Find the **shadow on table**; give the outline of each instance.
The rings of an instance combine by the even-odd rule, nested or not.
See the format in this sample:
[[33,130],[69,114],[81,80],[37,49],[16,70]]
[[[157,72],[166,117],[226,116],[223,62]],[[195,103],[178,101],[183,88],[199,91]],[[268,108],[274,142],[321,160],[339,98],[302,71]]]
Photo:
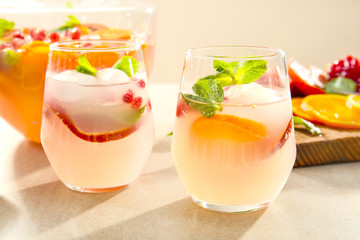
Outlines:
[[94,232],[77,239],[83,240],[92,239],[195,239],[199,240],[204,239],[238,239],[251,228],[251,227],[261,216],[266,210],[260,210],[252,213],[234,214],[225,214],[212,212],[198,207],[190,198],[186,198],[173,203],[148,212],[133,218]]
[[[18,191],[21,197],[29,215],[40,231],[44,231],[52,228],[96,206],[120,193],[121,191],[99,194],[92,194],[80,193],[70,190],[60,181],[55,181],[37,185]],[[18,179],[47,167],[51,167],[41,145],[24,140],[24,141],[20,143],[15,153],[14,160],[14,169],[15,177]]]
[[38,231],[45,231],[60,225],[60,224],[85,212],[104,202],[122,192],[120,191],[99,194],[81,193],[70,190],[64,186],[60,180],[25,189],[19,192],[29,215],[34,223],[38,226]]
[[16,149],[14,157],[14,172],[17,179],[32,173],[36,171],[50,166],[44,151],[40,143],[34,143],[27,140],[23,140]]
[[16,221],[12,220],[17,217],[19,215],[19,211],[16,207],[15,205],[14,205],[10,202],[0,196],[0,213],[1,211],[0,218],[0,233],[10,224]]

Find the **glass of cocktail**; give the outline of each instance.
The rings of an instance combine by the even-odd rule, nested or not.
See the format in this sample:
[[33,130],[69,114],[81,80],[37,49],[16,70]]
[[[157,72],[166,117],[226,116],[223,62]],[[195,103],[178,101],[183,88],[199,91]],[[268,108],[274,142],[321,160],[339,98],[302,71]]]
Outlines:
[[140,44],[138,41],[86,40],[64,41],[50,44],[49,61],[46,74],[41,135],[41,140],[46,154],[56,174],[65,185],[73,190],[85,192],[103,192],[121,189],[127,186],[137,178],[151,151],[154,134],[153,119],[147,83],[147,77]]
[[189,49],[186,53],[178,101],[172,145],[172,156],[179,176],[194,201],[199,205],[207,209],[222,212],[244,212],[256,210],[268,206],[277,196],[285,184],[294,164],[296,153],[296,147],[293,127],[292,110],[285,56],[284,52],[278,49],[262,47],[236,46],[221,46]]

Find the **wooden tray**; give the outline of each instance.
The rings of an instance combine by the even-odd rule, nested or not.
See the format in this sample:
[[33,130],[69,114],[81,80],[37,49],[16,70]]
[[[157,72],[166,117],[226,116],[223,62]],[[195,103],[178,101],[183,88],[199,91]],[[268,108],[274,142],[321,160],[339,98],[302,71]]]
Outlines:
[[299,167],[319,165],[325,164],[336,163],[353,162],[360,161],[360,130],[356,130],[336,129],[323,126],[319,126],[324,134],[321,136],[311,136],[304,131],[301,127],[296,127],[295,133],[297,146],[297,155],[294,167]]

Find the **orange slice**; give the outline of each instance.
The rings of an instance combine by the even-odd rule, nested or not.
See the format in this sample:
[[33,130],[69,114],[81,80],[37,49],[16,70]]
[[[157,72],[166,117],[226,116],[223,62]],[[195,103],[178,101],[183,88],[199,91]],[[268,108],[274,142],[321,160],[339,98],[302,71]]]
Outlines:
[[46,68],[48,60],[49,44],[41,41],[34,41],[29,44],[23,46],[22,50],[23,50],[21,59],[19,63],[21,67],[21,83],[24,88],[33,90],[42,88],[44,83],[45,75]]
[[315,124],[321,124],[321,122],[317,121],[316,117],[313,116],[309,108],[304,107],[303,103],[303,99],[305,98],[301,98],[297,97],[298,98],[292,98],[292,107],[294,115],[295,115],[304,119],[310,121]]
[[346,103],[348,107],[352,109],[354,114],[360,114],[360,95],[354,95],[352,94],[347,97]]
[[266,127],[262,124],[248,119],[236,117],[237,116],[222,114],[217,114],[210,118],[206,118],[202,116],[195,120],[192,126],[192,132],[199,136],[203,138],[212,139],[228,139],[233,141],[242,142],[248,142],[257,141],[267,136]]
[[302,108],[309,109],[308,111],[319,121],[329,126],[334,127],[344,128],[351,129],[360,129],[360,114],[354,114],[351,110],[347,105],[347,98],[346,96],[331,94],[320,94],[316,95],[310,95],[304,98],[302,104]]

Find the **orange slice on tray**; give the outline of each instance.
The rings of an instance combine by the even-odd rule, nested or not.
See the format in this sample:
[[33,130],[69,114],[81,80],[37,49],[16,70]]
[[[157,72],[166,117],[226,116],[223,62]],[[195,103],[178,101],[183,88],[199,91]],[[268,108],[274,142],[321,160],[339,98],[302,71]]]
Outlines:
[[212,139],[228,139],[233,141],[242,142],[248,142],[257,141],[267,136],[266,127],[262,124],[248,119],[236,117],[237,116],[222,114],[217,114],[210,118],[206,118],[202,116],[195,120],[192,126],[192,132],[199,136],[203,138]]
[[295,115],[304,119],[310,121],[315,124],[322,124],[321,122],[317,121],[316,117],[313,116],[311,111],[310,110],[310,109],[303,105],[302,106],[304,98],[296,97],[297,98],[292,98],[292,108],[294,115]]
[[55,114],[72,133],[81,139],[90,142],[96,142],[100,143],[112,141],[122,139],[128,136],[137,130],[140,126],[140,122],[128,127],[104,133],[87,133],[81,130],[76,126],[71,118],[61,106],[57,105],[53,105],[48,108],[45,114]]
[[341,128],[354,129],[360,129],[360,114],[354,113],[347,103],[348,96],[346,96],[331,94],[319,94],[315,95],[310,95],[304,98],[300,107],[311,113],[312,116],[318,121],[328,126]]
[[354,114],[360,114],[360,95],[354,95],[352,94],[347,97],[346,103],[349,108],[351,108]]

